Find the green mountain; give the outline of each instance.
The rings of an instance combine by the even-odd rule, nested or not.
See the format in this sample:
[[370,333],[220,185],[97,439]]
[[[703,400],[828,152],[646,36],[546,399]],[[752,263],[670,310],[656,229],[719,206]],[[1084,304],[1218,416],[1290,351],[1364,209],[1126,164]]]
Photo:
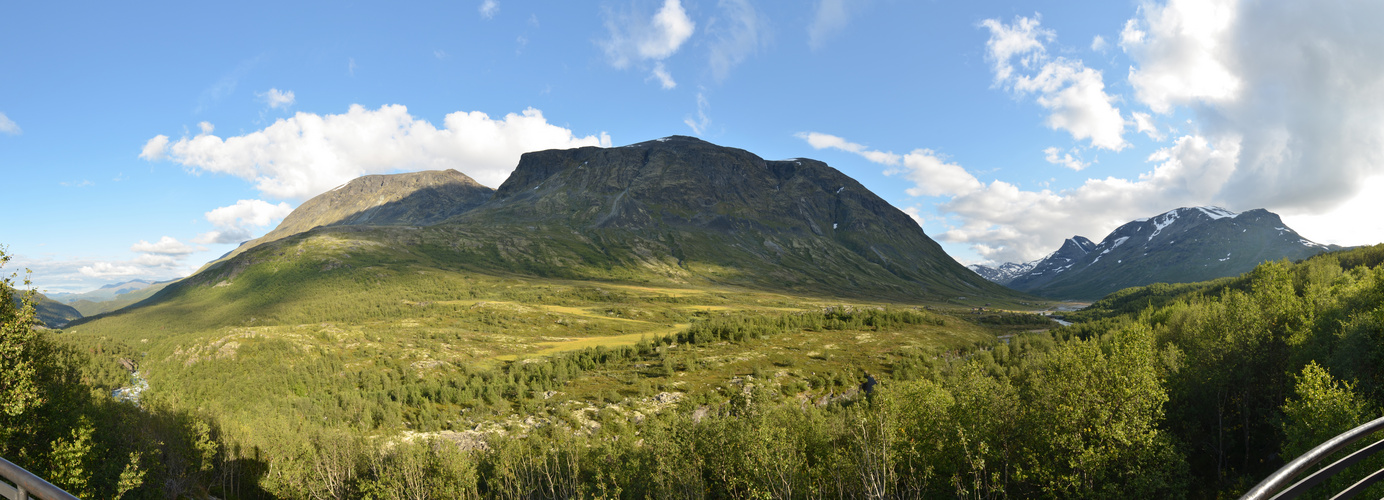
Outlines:
[[1098,244],[1079,236],[1068,239],[1058,251],[1040,260],[1022,264],[1006,264],[997,268],[974,269],[980,274],[1016,290],[1056,299],[1097,299],[1124,288],[1160,283],[1191,283],[1238,275],[1250,271],[1263,262],[1283,259],[1298,260],[1328,251],[1339,250],[1339,246],[1318,244],[1302,237],[1285,225],[1278,215],[1263,209],[1237,213],[1217,207],[1191,207],[1173,210],[1151,218],[1139,219],[1120,226]]
[[370,175],[360,177],[309,200],[298,207],[273,230],[261,237],[245,243],[222,258],[238,254],[261,244],[278,240],[323,226],[391,226],[395,225],[414,226],[431,225],[471,209],[489,199],[494,190],[455,170],[449,169],[444,171],[427,171],[387,175]]
[[1005,296],[1007,292],[979,278],[955,262],[906,215],[851,178],[821,162],[807,159],[767,161],[747,151],[719,146],[693,138],[676,136],[617,148],[586,148],[528,153],[490,201],[422,234],[424,248],[456,262],[481,262],[519,272],[593,278],[621,270],[654,279],[676,282],[703,281],[838,296],[879,296],[903,299],[936,299],[978,295]]
[[311,314],[290,312],[295,306],[315,310],[339,299],[343,288],[369,283],[381,301],[396,304],[402,297],[382,296],[421,288],[430,270],[687,286],[725,286],[817,296],[917,302],[959,301],[966,304],[1020,297],[1014,292],[980,278],[951,259],[913,220],[841,172],[815,160],[766,161],[750,153],[685,137],[674,137],[622,147],[543,151],[525,154],[509,179],[484,204],[475,201],[489,190],[454,171],[365,177],[305,202],[273,232],[163,290],[141,305],[167,303],[184,327],[235,324],[276,311],[297,321],[315,321]]
[[[34,304],[37,317],[46,326],[50,328],[62,328],[70,322],[83,316],[77,309],[52,299],[42,294],[35,293]],[[22,294],[16,293],[12,299],[16,308],[20,303]]]

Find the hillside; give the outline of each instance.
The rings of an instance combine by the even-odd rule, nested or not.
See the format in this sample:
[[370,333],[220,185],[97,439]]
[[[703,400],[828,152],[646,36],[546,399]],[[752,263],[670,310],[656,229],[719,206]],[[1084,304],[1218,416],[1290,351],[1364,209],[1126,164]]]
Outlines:
[[821,162],[805,159],[766,161],[746,151],[718,146],[693,138],[676,136],[617,148],[587,148],[527,153],[491,201],[453,219],[433,233],[448,241],[466,241],[447,250],[464,261],[498,257],[496,264],[516,270],[565,273],[572,269],[622,268],[676,282],[699,281],[841,296],[884,296],[899,299],[950,299],[975,295],[1006,296],[1010,293],[979,278],[954,261],[906,215],[847,176]]
[[[399,287],[409,288],[418,275],[409,269],[504,273],[545,278],[634,282],[682,286],[729,286],[825,297],[849,297],[881,300],[976,303],[1014,299],[1020,295],[984,280],[955,262],[908,217],[849,177],[815,160],[766,161],[746,151],[718,146],[692,138],[674,137],[622,147],[543,151],[524,154],[512,175],[487,201],[462,212],[486,192],[484,188],[468,189],[455,206],[432,202],[410,210],[376,211],[373,217],[341,218],[345,207],[362,207],[382,198],[369,189],[401,185],[389,176],[368,176],[305,203],[271,233],[158,294],[153,303],[211,287],[210,294],[270,306],[264,288],[283,289],[282,297],[315,293],[315,285],[364,268]],[[263,267],[305,269],[302,275],[250,272]],[[304,228],[326,220],[346,221],[303,232]],[[264,281],[243,279],[245,275],[263,276]],[[432,199],[412,194],[406,200]]]
[[[61,328],[65,326],[71,321],[78,319],[83,316],[77,309],[52,299],[42,294],[35,294],[34,304],[37,317],[46,326],[50,328]],[[19,305],[21,298],[17,293],[13,298],[15,306]]]
[[1206,281],[1245,273],[1261,263],[1281,259],[1298,260],[1340,247],[1319,244],[1303,238],[1282,222],[1277,214],[1261,209],[1237,213],[1216,207],[1192,207],[1173,210],[1154,217],[1132,221],[1117,228],[1096,245],[1079,236],[1068,239],[1058,251],[1034,262],[1006,265],[1023,271],[1004,275],[991,268],[975,271],[981,275],[998,277],[996,281],[1016,290],[1054,299],[1096,299],[1125,288],[1156,283],[1184,283]]
[[426,171],[386,175],[368,175],[354,179],[343,185],[310,199],[295,209],[273,230],[259,238],[246,242],[218,260],[241,253],[261,244],[278,240],[324,226],[387,226],[398,225],[415,226],[432,225],[473,208],[490,198],[494,190],[478,183],[468,176],[452,169],[441,171]]

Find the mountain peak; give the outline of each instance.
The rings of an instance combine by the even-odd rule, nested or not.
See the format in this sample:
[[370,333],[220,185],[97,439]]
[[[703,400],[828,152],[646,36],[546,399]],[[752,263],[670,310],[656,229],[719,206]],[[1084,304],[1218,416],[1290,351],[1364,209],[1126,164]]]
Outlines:
[[1004,284],[1018,290],[1055,298],[1094,299],[1126,287],[1162,282],[1172,283],[1201,281],[1240,274],[1267,260],[1304,258],[1334,248],[1306,240],[1284,224],[1278,215],[1261,208],[1238,213],[1217,206],[1194,206],[1174,209],[1153,217],[1137,219],[1115,229],[1097,245],[1079,236],[1066,240],[1058,251],[1034,263],[1025,263],[1032,269]]
[[221,259],[249,250],[260,244],[278,240],[322,226],[345,225],[404,225],[417,226],[434,224],[474,208],[489,199],[494,191],[455,169],[446,169],[390,174],[367,175],[359,177],[310,199],[295,209],[274,229],[260,238],[244,243]]

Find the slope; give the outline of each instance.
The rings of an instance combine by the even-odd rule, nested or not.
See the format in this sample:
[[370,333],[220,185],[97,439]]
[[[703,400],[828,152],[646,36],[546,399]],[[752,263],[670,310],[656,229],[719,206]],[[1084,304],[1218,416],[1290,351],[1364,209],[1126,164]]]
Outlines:
[[363,176],[308,200],[294,210],[274,229],[262,237],[246,242],[219,260],[238,254],[264,243],[278,240],[322,226],[345,225],[366,225],[375,226],[408,225],[418,226],[434,224],[471,209],[489,199],[494,190],[478,183],[468,176],[453,169],[383,175],[371,175]]

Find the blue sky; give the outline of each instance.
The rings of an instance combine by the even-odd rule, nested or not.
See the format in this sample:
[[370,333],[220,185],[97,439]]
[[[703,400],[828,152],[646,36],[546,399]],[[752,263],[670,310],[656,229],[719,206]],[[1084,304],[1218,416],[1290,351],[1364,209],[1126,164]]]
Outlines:
[[603,2],[523,2],[492,0],[436,3],[240,3],[220,5],[10,2],[0,12],[0,163],[13,213],[0,224],[0,240],[16,258],[6,271],[31,268],[36,285],[50,292],[78,291],[133,278],[164,279],[184,275],[250,237],[260,236],[303,200],[361,174],[453,167],[496,187],[525,150],[586,145],[623,145],[674,134],[691,135],[774,159],[806,156],[826,161],[918,218],[925,231],[963,263],[1041,258],[1073,234],[1098,239],[1122,222],[1187,205],[1218,205],[1237,211],[1268,207],[1309,239],[1349,245],[1384,242],[1380,220],[1384,142],[1384,35],[1377,34],[1384,7],[1365,2],[1306,3],[1289,1],[997,2],[630,0]]

